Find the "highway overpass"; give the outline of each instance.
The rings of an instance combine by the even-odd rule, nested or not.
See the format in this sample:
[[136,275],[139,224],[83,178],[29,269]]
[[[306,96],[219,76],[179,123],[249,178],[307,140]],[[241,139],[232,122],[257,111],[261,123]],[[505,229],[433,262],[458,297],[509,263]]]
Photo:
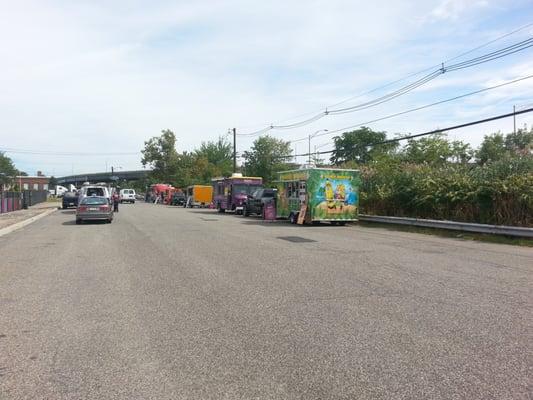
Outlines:
[[66,185],[71,184],[78,186],[86,182],[94,183],[101,182],[107,182],[130,181],[142,179],[148,176],[150,170],[137,170],[135,171],[123,171],[105,172],[85,174],[79,174],[61,177],[57,178],[59,185]]

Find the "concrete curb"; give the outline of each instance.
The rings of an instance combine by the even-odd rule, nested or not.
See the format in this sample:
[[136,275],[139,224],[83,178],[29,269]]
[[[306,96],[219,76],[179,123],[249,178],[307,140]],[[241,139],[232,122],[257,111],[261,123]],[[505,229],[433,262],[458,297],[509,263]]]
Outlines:
[[11,225],[6,227],[2,229],[0,229],[0,237],[8,234],[14,231],[24,227],[46,216],[51,214],[56,211],[57,211],[57,208],[51,208],[37,215],[27,219]]

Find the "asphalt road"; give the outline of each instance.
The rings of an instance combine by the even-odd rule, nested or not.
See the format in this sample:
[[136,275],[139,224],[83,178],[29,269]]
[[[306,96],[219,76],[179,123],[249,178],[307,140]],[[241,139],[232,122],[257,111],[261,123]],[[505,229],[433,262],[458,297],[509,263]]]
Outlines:
[[[0,399],[447,399],[533,399],[532,284],[533,250],[362,227],[302,227],[219,214],[210,210],[188,210],[144,203],[122,206],[113,223],[75,225],[73,211],[59,211],[21,230],[0,238]],[[313,242],[292,242],[279,238],[291,236],[307,239]]]

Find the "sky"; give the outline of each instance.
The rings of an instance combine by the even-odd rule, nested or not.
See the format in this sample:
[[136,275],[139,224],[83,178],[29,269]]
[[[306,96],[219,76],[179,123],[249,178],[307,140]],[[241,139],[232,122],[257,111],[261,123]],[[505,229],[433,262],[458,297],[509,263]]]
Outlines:
[[[241,0],[213,1],[24,1],[0,1],[0,146],[21,170],[33,175],[39,170],[49,175],[60,176],[117,169],[130,170],[142,168],[140,151],[145,141],[168,128],[177,134],[177,151],[192,151],[204,141],[215,140],[235,127],[240,135],[283,121],[290,124],[354,96],[343,107],[371,100],[423,76],[418,75],[369,94],[364,93],[418,71],[426,69],[523,27],[520,31],[453,61],[463,61],[533,37],[533,14],[533,2],[526,0],[428,0],[396,1],[322,0],[253,2]],[[446,73],[410,93],[376,107],[337,116],[329,116],[307,126],[291,130],[274,130],[268,134],[291,141],[325,129],[331,131],[533,74],[533,47],[515,54],[468,69]],[[368,125],[371,129],[387,131],[389,135],[423,132],[501,114],[533,104],[533,78],[518,83],[428,109]],[[513,119],[507,119],[450,132],[449,137],[479,146],[485,134],[513,131]],[[311,143],[323,150],[331,149],[332,133],[322,131]],[[255,137],[237,136],[238,153],[249,149]],[[533,124],[533,113],[517,116],[517,127]],[[307,141],[291,143],[297,154],[307,152]]]

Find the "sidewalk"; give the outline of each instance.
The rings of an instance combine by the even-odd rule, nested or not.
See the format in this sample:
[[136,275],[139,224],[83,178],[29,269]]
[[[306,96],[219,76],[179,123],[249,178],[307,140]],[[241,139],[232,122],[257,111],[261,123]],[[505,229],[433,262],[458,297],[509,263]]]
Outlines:
[[27,209],[19,210],[11,212],[0,214],[0,230],[2,230],[13,225],[38,216],[47,212],[51,212],[52,209],[56,209],[61,206],[61,202],[57,201],[52,202],[45,202],[32,206]]

